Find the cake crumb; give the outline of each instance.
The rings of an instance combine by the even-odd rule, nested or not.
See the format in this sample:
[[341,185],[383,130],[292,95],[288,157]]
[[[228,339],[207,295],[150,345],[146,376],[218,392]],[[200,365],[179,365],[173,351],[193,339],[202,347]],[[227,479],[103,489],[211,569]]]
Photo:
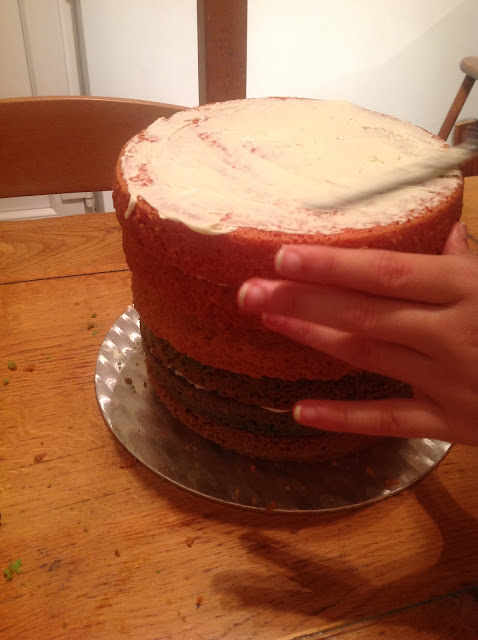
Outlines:
[[37,464],[43,461],[47,454],[46,452],[42,452],[35,455],[33,459],[35,464]]
[[199,609],[204,600],[203,596],[202,595],[198,595],[196,601],[196,608]]
[[93,331],[92,331],[91,335],[97,335],[99,332],[99,330],[97,329]]
[[17,559],[17,560],[8,564],[7,568],[3,569],[4,576],[7,581],[11,581],[13,578],[14,573],[19,574],[21,573],[20,568],[22,566],[22,562],[20,558]]
[[125,383],[129,385],[132,385],[133,382],[131,378],[127,377],[129,378],[125,378]]
[[14,371],[17,369],[17,366],[15,361],[11,360],[7,362],[7,366],[9,370]]
[[97,316],[96,312],[95,314],[94,312],[91,316],[91,318],[96,318]]
[[86,525],[83,529],[84,532],[87,533],[89,532],[89,529]]
[[93,329],[95,327],[95,323],[91,322],[88,322],[87,325],[87,330]]
[[24,367],[23,371],[26,372],[32,372],[36,370],[36,365],[34,364],[30,364],[25,367]]
[[120,557],[121,555],[120,551],[116,548],[114,552],[114,553],[116,557]]
[[7,386],[9,383],[9,378],[4,378],[3,383],[4,386]]
[[193,544],[197,538],[195,537],[187,537],[185,541],[187,546],[190,548]]

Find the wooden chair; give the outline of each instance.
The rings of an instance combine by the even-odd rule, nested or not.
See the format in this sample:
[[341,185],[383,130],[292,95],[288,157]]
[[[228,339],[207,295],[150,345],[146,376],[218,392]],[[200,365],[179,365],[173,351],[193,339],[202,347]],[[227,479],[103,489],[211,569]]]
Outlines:
[[168,117],[186,107],[136,100],[93,97],[35,97],[4,99],[0,101],[0,198],[19,196],[111,190],[115,164],[122,147],[132,136],[160,117]]
[[460,69],[464,72],[465,76],[438,134],[442,139],[447,140],[468,97],[475,82],[478,78],[478,57],[465,57],[460,64]]
[[[478,78],[478,57],[467,57],[461,60],[460,67],[465,75],[453,102],[446,116],[438,135],[443,139],[447,140],[453,128],[452,144],[456,145],[462,142],[470,128],[478,126],[478,119],[474,118],[463,120],[457,122],[458,117],[468,97],[475,82]],[[471,176],[478,175],[478,159],[473,158],[460,167],[464,176]]]

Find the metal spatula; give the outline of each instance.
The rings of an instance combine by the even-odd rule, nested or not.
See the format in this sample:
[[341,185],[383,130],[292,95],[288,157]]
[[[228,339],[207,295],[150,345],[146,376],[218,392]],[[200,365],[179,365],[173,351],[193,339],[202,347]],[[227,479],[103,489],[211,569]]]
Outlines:
[[357,189],[353,189],[348,193],[329,199],[319,200],[304,203],[307,208],[324,211],[329,210],[334,210],[372,198],[404,187],[417,185],[459,167],[462,164],[478,153],[478,131],[477,127],[472,127],[463,142],[459,145],[439,151],[417,162],[390,172],[370,182],[364,187]]

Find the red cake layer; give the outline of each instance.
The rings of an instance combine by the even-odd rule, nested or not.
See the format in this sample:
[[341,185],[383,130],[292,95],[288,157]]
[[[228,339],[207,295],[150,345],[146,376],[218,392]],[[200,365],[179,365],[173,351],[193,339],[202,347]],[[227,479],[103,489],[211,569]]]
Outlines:
[[243,228],[226,234],[212,236],[195,232],[180,222],[162,217],[148,202],[139,199],[128,219],[124,217],[130,202],[128,188],[118,163],[115,178],[113,199],[118,219],[128,237],[128,246],[134,245],[145,262],[154,257],[190,276],[203,278],[213,283],[237,286],[247,279],[253,277],[275,277],[273,258],[283,244],[319,244],[338,247],[361,248],[365,247],[417,253],[437,254],[441,252],[451,227],[461,216],[463,192],[461,184],[437,206],[432,208],[425,207],[404,223],[394,223],[370,229],[347,229],[340,233],[328,235],[318,233],[303,235]]

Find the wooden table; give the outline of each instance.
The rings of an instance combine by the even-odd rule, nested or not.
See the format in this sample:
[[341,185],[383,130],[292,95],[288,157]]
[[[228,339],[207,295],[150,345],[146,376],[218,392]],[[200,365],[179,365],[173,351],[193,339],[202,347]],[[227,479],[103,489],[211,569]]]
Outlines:
[[[437,470],[410,490],[374,506],[336,515],[298,516],[245,512],[197,498],[161,480],[137,463],[116,441],[104,423],[96,402],[94,376],[97,353],[106,331],[131,301],[128,272],[122,254],[119,229],[113,214],[94,214],[62,219],[1,223],[0,228],[0,512],[0,569],[21,557],[21,573],[8,581],[0,574],[0,639],[5,640],[95,639],[182,640],[303,640],[339,638],[343,640],[403,639],[478,639],[478,448],[455,446]],[[478,238],[478,178],[467,179],[464,216],[473,235]],[[6,366],[11,359],[17,364],[14,372]]]

